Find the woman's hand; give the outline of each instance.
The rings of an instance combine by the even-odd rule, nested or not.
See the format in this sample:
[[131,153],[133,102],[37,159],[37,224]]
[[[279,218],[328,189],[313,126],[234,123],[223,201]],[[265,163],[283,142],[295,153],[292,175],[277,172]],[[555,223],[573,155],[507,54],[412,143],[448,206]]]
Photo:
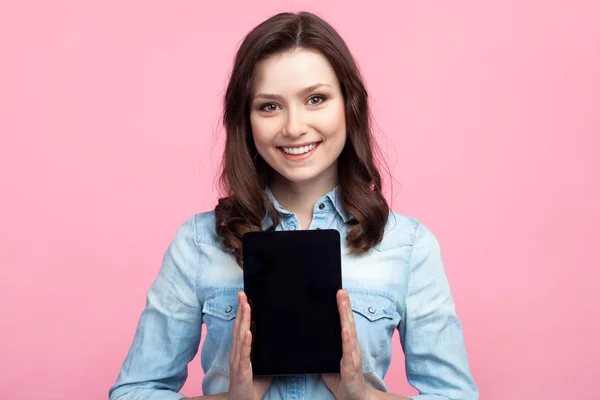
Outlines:
[[238,308],[233,328],[232,345],[229,356],[230,372],[230,381],[228,393],[228,399],[235,400],[261,400],[269,389],[273,378],[267,377],[253,378],[253,374],[250,359],[250,355],[252,340],[252,334],[250,330],[251,320],[251,309],[244,292],[238,292]]
[[340,365],[340,374],[334,374],[322,375],[325,384],[338,400],[367,400],[369,392],[364,379],[362,368],[362,355],[356,332],[354,318],[347,290],[343,289],[338,291],[337,296],[337,303],[340,316],[342,332],[342,359]]

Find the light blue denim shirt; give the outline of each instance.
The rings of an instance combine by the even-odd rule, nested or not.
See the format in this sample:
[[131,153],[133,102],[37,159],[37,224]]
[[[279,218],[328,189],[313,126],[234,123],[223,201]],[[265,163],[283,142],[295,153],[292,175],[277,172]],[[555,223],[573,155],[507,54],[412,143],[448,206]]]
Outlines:
[[[397,328],[405,355],[407,379],[421,394],[410,398],[421,400],[441,400],[448,399],[475,400],[480,397],[472,377],[465,348],[462,329],[444,269],[437,240],[429,230],[416,220],[391,212],[383,240],[376,247],[360,255],[350,255],[342,239],[342,269],[343,286],[348,289],[363,358],[362,365],[367,385],[386,392],[383,379],[390,364],[392,353],[392,335]],[[166,252],[158,275],[148,292],[146,306],[140,318],[134,339],[116,381],[109,393],[110,400],[174,400],[186,397],[179,392],[187,377],[187,367],[198,351],[202,325],[206,325],[207,333],[201,352],[201,364],[205,374],[202,385],[204,395],[227,392],[229,383],[229,354],[234,320],[237,309],[237,292],[243,289],[243,274],[230,253],[226,252],[215,230],[215,215],[212,211],[194,215],[180,226]],[[319,375],[276,377],[264,399],[334,399]],[[345,224],[351,217],[345,209],[336,188],[316,202],[310,229],[338,229],[343,240],[349,227]],[[282,208],[267,187],[268,196],[283,216],[277,230],[294,230],[300,227],[296,216]],[[266,217],[264,227],[271,223]]]

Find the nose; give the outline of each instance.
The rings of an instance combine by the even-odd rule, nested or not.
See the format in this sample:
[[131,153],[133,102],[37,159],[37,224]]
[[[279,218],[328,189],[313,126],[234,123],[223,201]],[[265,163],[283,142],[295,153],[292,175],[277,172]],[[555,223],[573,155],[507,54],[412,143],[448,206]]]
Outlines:
[[282,133],[285,136],[292,138],[298,138],[307,133],[307,126],[303,119],[302,112],[295,110],[290,110],[287,114],[287,119],[283,128]]

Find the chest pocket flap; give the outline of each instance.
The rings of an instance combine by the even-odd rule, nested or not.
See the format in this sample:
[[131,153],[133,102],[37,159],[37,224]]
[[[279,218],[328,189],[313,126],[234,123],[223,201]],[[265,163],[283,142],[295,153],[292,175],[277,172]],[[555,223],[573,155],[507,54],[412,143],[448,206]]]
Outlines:
[[371,321],[375,321],[384,318],[394,318],[395,312],[395,302],[386,295],[366,290],[348,289],[351,306],[354,312],[358,313]]
[[237,297],[238,289],[221,289],[212,292],[207,296],[202,309],[202,313],[205,314],[211,315],[224,320],[230,320],[236,317],[238,306],[238,301]]

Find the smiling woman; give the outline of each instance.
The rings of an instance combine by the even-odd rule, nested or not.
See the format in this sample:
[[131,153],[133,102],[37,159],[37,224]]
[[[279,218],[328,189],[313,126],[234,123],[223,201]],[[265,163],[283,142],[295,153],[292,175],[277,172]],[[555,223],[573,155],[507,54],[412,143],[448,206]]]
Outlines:
[[[227,134],[221,179],[225,193],[214,210],[194,215],[182,225],[166,253],[160,273],[153,284],[131,348],[110,394],[110,399],[181,399],[179,392],[187,377],[187,365],[197,353],[203,323],[208,329],[202,352],[204,397],[228,399],[369,399],[407,399],[388,393],[383,378],[391,362],[393,332],[398,329],[405,355],[408,379],[422,394],[411,398],[425,400],[478,399],[478,390],[471,376],[461,328],[444,269],[437,240],[431,232],[416,220],[391,211],[383,195],[380,173],[373,156],[375,144],[370,127],[368,97],[356,65],[344,41],[328,23],[311,13],[284,13],[272,17],[251,31],[239,48],[225,96],[224,119]],[[243,291],[242,258],[242,236],[247,232],[299,229],[335,229],[340,233],[344,289],[336,293],[341,330],[342,352],[339,374],[253,377],[250,353],[252,340],[250,304]]]
[[248,34],[238,50],[225,97],[224,121],[227,133],[221,180],[227,196],[221,199],[215,210],[217,233],[234,253],[241,266],[241,237],[244,233],[263,229],[263,219],[266,213],[274,223],[266,229],[276,229],[280,221],[280,214],[268,199],[267,192],[271,191],[284,208],[294,211],[302,228],[309,228],[312,220],[312,206],[324,194],[337,186],[345,208],[353,217],[346,238],[351,251],[358,254],[366,252],[382,240],[384,229],[388,219],[389,207],[382,193],[381,175],[374,156],[377,152],[371,129],[368,96],[357,66],[345,42],[329,24],[313,14],[308,13],[290,14],[284,13],[264,21]]

